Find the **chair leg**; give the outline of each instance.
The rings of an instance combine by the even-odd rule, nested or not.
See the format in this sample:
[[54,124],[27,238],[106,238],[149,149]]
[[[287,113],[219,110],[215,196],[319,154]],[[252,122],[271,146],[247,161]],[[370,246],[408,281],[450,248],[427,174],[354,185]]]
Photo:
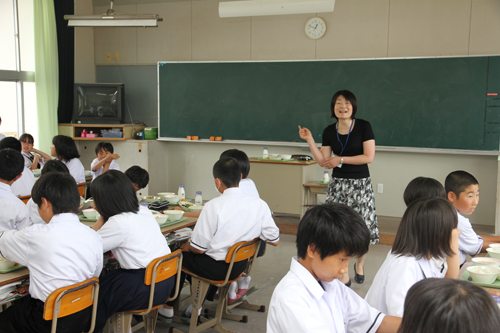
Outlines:
[[158,315],[158,309],[154,309],[156,310],[152,310],[147,314],[143,316],[143,321],[145,329],[147,333],[154,333],[156,325],[156,323]]
[[111,333],[111,318],[108,318],[108,319],[103,330],[103,333]]
[[191,291],[192,303],[193,306],[190,323],[189,332],[194,333],[202,330],[197,327],[198,319],[198,312],[202,305],[209,288],[210,284],[204,281],[194,277],[192,277],[191,287]]
[[216,322],[214,326],[212,328],[218,332],[224,333],[228,333],[233,332],[227,329],[222,326],[221,321],[226,304],[227,300],[227,296],[229,289],[229,285],[226,285],[226,286],[219,288],[219,299],[216,310],[215,316]]
[[129,333],[129,332],[131,325],[132,317],[132,313],[126,312],[117,312],[112,317],[111,316],[114,333]]

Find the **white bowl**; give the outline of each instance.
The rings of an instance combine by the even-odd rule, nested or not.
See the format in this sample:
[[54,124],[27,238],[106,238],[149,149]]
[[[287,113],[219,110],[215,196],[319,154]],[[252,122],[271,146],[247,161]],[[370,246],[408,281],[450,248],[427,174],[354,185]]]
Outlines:
[[500,243],[493,243],[488,246],[491,248],[499,248],[500,247]]
[[11,268],[14,266],[15,266],[15,262],[9,261],[1,257],[0,258],[0,269],[3,270]]
[[500,261],[499,259],[484,257],[475,257],[477,258],[472,258],[472,262],[473,262],[472,266],[483,266],[500,267]]
[[157,195],[163,197],[167,195],[176,195],[176,193],[172,192],[161,192],[157,193]]
[[292,158],[292,155],[290,154],[280,154],[281,158],[285,160],[288,160]]
[[190,206],[189,208],[191,211],[192,212],[201,212],[203,208],[203,205],[192,205],[194,206]]
[[494,282],[499,274],[500,274],[500,268],[488,266],[472,266],[467,268],[467,270],[474,281],[479,283],[490,284]]
[[169,195],[162,196],[169,201],[169,204],[173,204],[174,205],[178,203],[182,198],[183,197],[175,194],[171,195],[173,194]]
[[269,158],[272,159],[281,159],[280,154],[269,154]]
[[165,214],[169,216],[169,220],[172,221],[177,221],[181,219],[184,213],[184,211],[180,210],[165,210],[164,213]]
[[83,209],[82,211],[85,217],[89,219],[97,219],[99,215],[97,211],[93,208]]
[[169,217],[168,215],[162,214],[154,214],[154,216],[158,224],[161,225],[167,222],[167,221]]
[[500,259],[500,248],[488,248],[485,250],[489,253],[490,257],[497,258],[495,259]]
[[149,196],[141,196],[141,201],[148,202],[149,202],[149,203],[158,201],[162,200],[162,198],[158,196],[151,196],[147,195]]

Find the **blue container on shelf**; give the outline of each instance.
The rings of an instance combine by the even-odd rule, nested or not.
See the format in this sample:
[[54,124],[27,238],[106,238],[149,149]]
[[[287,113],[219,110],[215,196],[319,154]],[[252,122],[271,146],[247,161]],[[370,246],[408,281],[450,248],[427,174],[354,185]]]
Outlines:
[[122,138],[123,136],[123,132],[116,132],[112,131],[102,130],[101,133],[104,138]]

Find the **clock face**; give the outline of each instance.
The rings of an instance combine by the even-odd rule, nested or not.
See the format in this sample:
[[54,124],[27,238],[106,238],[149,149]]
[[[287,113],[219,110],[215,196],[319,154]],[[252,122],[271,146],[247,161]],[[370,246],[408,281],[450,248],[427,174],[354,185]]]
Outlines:
[[312,17],[314,18],[309,19],[305,26],[305,32],[308,37],[312,39],[320,39],[325,34],[326,30],[326,23],[321,18],[317,17]]

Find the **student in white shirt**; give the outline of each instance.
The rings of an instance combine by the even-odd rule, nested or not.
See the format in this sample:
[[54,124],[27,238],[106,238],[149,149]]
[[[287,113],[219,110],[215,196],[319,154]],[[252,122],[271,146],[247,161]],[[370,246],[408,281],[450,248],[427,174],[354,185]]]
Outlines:
[[52,142],[51,151],[51,156],[55,157],[59,160],[63,162],[68,168],[71,175],[75,180],[77,184],[84,183],[85,181],[85,174],[83,165],[79,159],[80,155],[76,147],[74,140],[70,137],[62,135],[58,135],[53,138]]
[[[139,206],[132,183],[123,172],[115,170],[109,170],[94,180],[91,185],[95,208],[101,216],[93,227],[102,238],[104,252],[111,251],[119,263],[121,268],[110,273],[101,278],[95,331],[99,332],[104,326],[108,318],[117,312],[147,308],[149,300],[150,287],[144,284],[145,269],[152,260],[170,253],[168,245],[155,218],[147,208]],[[162,304],[167,300],[175,284],[175,276],[156,284],[153,305]]]
[[[6,231],[0,234],[0,254],[6,259],[17,262],[28,267],[30,274],[29,294],[0,314],[0,325],[2,333],[27,332],[39,333],[50,332],[52,323],[43,319],[44,303],[51,292],[57,289],[81,282],[94,277],[98,277],[102,269],[103,261],[101,238],[96,232],[80,223],[76,214],[80,200],[78,189],[72,177],[67,174],[59,173],[48,173],[41,177],[34,186],[32,198],[39,207],[40,216],[47,223],[44,225],[38,224],[19,230]],[[58,331],[65,332],[82,332],[90,322],[92,307],[57,320]]]
[[404,302],[407,293],[411,286],[422,279],[433,277],[444,277],[447,270],[446,257],[454,254],[451,247],[453,230],[457,227],[457,218],[453,206],[446,200],[442,198],[421,198],[410,203],[403,216],[392,248],[383,264],[377,273],[365,299],[370,305],[390,315],[403,316]]
[[404,315],[398,333],[441,333],[445,332],[462,333],[478,332],[485,333],[498,333],[500,325],[500,312],[494,299],[482,288],[467,281],[448,279],[429,278],[418,282],[408,291],[404,307]]
[[387,316],[369,305],[352,290],[339,281],[343,274],[347,273],[349,260],[354,256],[362,256],[368,252],[370,240],[370,233],[363,219],[351,208],[343,204],[332,203],[315,206],[309,209],[299,223],[296,242],[298,257],[293,257],[290,270],[276,287],[271,298],[267,321],[267,333],[332,332],[338,333],[349,332],[355,333],[396,332],[402,318]]
[[114,154],[114,149],[111,143],[105,142],[99,142],[95,148],[95,152],[97,157],[92,161],[91,166],[91,172],[93,176],[92,180],[93,180],[104,172],[111,170],[121,170],[118,164],[115,160],[121,156]]
[[0,230],[18,230],[24,227],[28,226],[29,221],[28,216],[28,211],[25,204],[16,196],[12,193],[11,184],[21,177],[21,173],[24,167],[23,159],[20,153],[12,149],[7,148],[0,150]]
[[[215,280],[224,280],[229,264],[224,261],[228,250],[232,245],[242,241],[250,241],[256,237],[272,245],[277,246],[279,242],[279,231],[272,217],[269,207],[263,200],[243,193],[238,186],[241,176],[240,168],[238,162],[232,158],[223,158],[216,162],[213,168],[213,173],[216,189],[222,195],[209,201],[204,207],[193,231],[190,242],[184,244],[181,248],[183,252],[183,267],[203,277]],[[243,261],[234,264],[231,274],[229,279],[234,279],[245,270],[247,263]],[[164,308],[160,308],[160,313],[166,318],[172,317],[173,311],[163,310],[172,308],[174,301],[170,301]],[[215,287],[212,292],[207,295],[207,299],[211,299],[216,291]],[[186,274],[182,275],[180,285],[182,285]]]
[[[34,176],[31,170],[25,167],[22,172],[22,176],[11,185],[12,192],[17,196],[22,196],[31,195],[31,190],[35,182]],[[0,141],[0,149],[9,148],[13,149],[20,153],[22,150],[20,141],[13,137],[8,137]]]
[[51,157],[38,149],[34,148],[34,140],[33,136],[27,133],[25,133],[20,136],[19,140],[22,146],[22,154],[24,158],[26,167],[31,170],[39,169],[40,167],[39,162],[44,161],[50,161]]
[[[41,217],[38,211],[38,206],[33,200],[33,198],[30,198],[26,205],[27,210],[28,208],[29,221],[29,225],[38,224],[42,224],[42,225],[46,223]],[[69,174],[69,171],[65,164],[58,160],[54,160],[50,159],[45,165],[41,172],[42,176],[47,173],[52,172],[56,172],[65,173]]]

